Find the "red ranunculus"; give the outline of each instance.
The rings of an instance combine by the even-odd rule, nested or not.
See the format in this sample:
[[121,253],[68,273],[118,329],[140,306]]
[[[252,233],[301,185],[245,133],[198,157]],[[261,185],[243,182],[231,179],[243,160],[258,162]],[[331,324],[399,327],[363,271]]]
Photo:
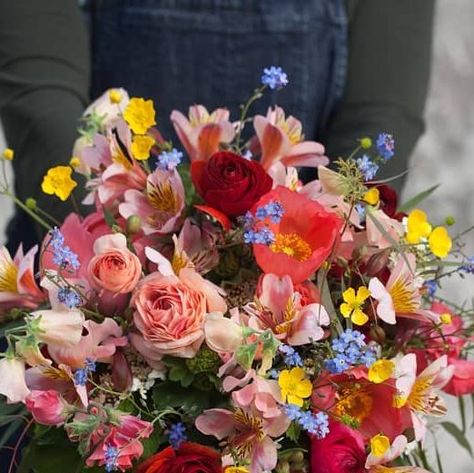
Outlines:
[[362,436],[356,431],[338,422],[330,422],[330,433],[323,439],[312,438],[311,449],[311,473],[366,473],[365,465],[366,459],[364,444]]
[[220,453],[211,448],[194,443],[188,442],[183,442],[178,450],[169,447],[151,457],[143,463],[137,467],[136,473],[222,473],[223,469],[222,466]]
[[328,211],[319,203],[311,200],[306,196],[290,190],[282,186],[278,186],[264,196],[254,205],[253,212],[271,202],[279,202],[284,210],[281,220],[277,223],[270,220],[258,223],[262,228],[265,224],[275,237],[274,243],[270,245],[254,244],[253,249],[256,260],[261,269],[266,273],[272,273],[281,277],[289,274],[294,284],[301,283],[314,274],[321,266],[329,256],[338,239],[343,222],[337,214]]
[[192,180],[198,192],[208,205],[223,212],[227,216],[234,217],[242,215],[253,206],[258,199],[272,188],[272,179],[258,162],[248,160],[237,154],[226,151],[214,153],[208,161],[196,161],[191,164]]

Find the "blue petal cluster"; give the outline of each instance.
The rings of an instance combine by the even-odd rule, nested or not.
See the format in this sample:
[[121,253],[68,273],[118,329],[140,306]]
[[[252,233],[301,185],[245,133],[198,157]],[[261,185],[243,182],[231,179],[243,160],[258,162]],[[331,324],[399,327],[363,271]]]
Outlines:
[[73,289],[69,287],[64,287],[59,289],[58,294],[58,301],[65,305],[70,309],[74,309],[79,306],[82,302],[80,295]]
[[435,294],[438,287],[437,282],[434,280],[428,280],[424,282],[424,287],[429,297],[433,297]]
[[335,353],[335,357],[325,361],[325,368],[332,373],[338,374],[342,373],[354,365],[358,365],[362,364],[369,367],[376,361],[376,356],[374,352],[365,342],[365,336],[361,333],[355,330],[347,329],[337,338],[332,341],[332,348]]
[[395,143],[394,139],[392,135],[387,133],[382,133],[378,135],[376,142],[376,146],[379,153],[384,159],[386,161],[390,160],[394,156],[395,148]]
[[310,411],[304,411],[299,407],[293,404],[287,404],[285,407],[285,412],[289,419],[299,424],[303,430],[319,438],[325,438],[329,432],[329,422],[327,414],[320,412],[315,414]]
[[183,442],[187,440],[186,432],[186,428],[184,424],[180,422],[171,425],[168,431],[169,442],[174,449],[178,449]]
[[77,369],[74,375],[74,383],[79,386],[84,386],[87,382],[88,377],[90,373],[96,371],[96,364],[94,360],[90,358],[86,358],[84,368]]
[[379,166],[371,160],[365,153],[362,157],[357,159],[356,162],[359,169],[362,173],[365,181],[372,180],[375,176],[379,168]]
[[244,233],[243,237],[246,244],[258,244],[271,245],[275,240],[274,233],[266,226],[258,228],[257,225],[259,222],[263,222],[268,218],[274,223],[279,223],[284,213],[283,205],[278,201],[269,201],[265,206],[258,207],[254,216],[249,210],[242,218]]
[[265,68],[261,77],[261,83],[267,86],[273,90],[280,89],[284,87],[288,84],[288,78],[286,74],[281,67],[272,66],[268,68]]
[[283,215],[284,211],[282,204],[278,201],[271,201],[263,206],[257,208],[255,215],[256,218],[261,221],[265,220],[266,218],[270,218],[271,221],[276,224],[280,222]]
[[117,470],[117,462],[119,454],[119,450],[118,447],[111,445],[107,445],[106,448],[104,455],[105,463],[105,471],[108,473]]
[[251,229],[244,232],[244,242],[248,244],[259,244],[270,245],[275,241],[275,237],[273,232],[266,227],[263,227],[257,230]]
[[164,151],[158,156],[157,161],[157,168],[163,170],[167,170],[171,171],[175,169],[181,162],[183,157],[183,153],[174,148],[170,151]]
[[472,257],[467,258],[464,263],[459,269],[460,271],[465,272],[469,274],[474,274],[474,256],[470,256]]
[[75,269],[79,269],[80,265],[77,254],[76,254],[65,244],[64,237],[57,227],[51,231],[51,238],[49,244],[52,248],[53,252],[53,262],[57,265],[64,269],[69,266]]
[[299,366],[303,366],[303,362],[298,352],[296,352],[294,348],[288,345],[281,344],[278,348],[281,353],[284,354],[284,362],[287,366],[292,367]]

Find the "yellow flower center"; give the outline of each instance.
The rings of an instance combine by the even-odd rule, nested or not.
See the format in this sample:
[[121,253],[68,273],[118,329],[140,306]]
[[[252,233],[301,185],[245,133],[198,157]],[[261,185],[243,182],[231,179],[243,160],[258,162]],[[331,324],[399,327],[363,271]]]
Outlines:
[[359,424],[363,422],[365,418],[369,416],[372,411],[373,404],[373,400],[369,393],[368,393],[357,384],[353,384],[342,388],[338,393],[339,400],[334,409],[335,414],[340,417],[348,417]]
[[151,205],[160,212],[168,214],[171,213],[177,213],[179,209],[180,203],[178,196],[175,194],[171,185],[169,182],[164,182],[157,185],[149,183],[148,186],[147,193],[148,199]]
[[371,438],[370,442],[371,452],[373,456],[379,457],[383,457],[390,447],[390,442],[389,438],[383,435],[379,434]]
[[452,323],[452,318],[451,314],[447,313],[444,313],[440,315],[440,319],[442,324],[449,325]]
[[302,141],[303,137],[302,134],[302,130],[301,126],[294,126],[294,125],[290,127],[289,120],[280,119],[275,125],[280,128],[287,136],[291,144],[295,145],[296,144]]
[[235,449],[236,454],[240,459],[244,459],[248,458],[255,447],[255,444],[260,442],[264,439],[266,435],[263,428],[263,419],[253,416],[238,407],[233,414],[234,421],[238,424],[238,432],[231,440],[232,445]]
[[17,284],[18,268],[13,262],[10,256],[6,251],[6,249],[3,249],[3,258],[0,258],[0,292],[10,292],[17,293]]
[[419,305],[415,299],[413,291],[407,285],[404,281],[399,279],[390,287],[389,291],[393,301],[393,305],[396,312],[401,313],[413,313],[417,309]]
[[429,406],[427,402],[429,396],[429,392],[433,381],[433,377],[429,376],[425,376],[423,377],[419,377],[415,382],[411,392],[408,397],[406,403],[411,409],[417,412],[424,413],[429,413]]
[[312,249],[308,243],[295,233],[288,234],[278,233],[275,237],[275,241],[268,247],[275,253],[283,253],[301,262],[309,259],[312,254]]

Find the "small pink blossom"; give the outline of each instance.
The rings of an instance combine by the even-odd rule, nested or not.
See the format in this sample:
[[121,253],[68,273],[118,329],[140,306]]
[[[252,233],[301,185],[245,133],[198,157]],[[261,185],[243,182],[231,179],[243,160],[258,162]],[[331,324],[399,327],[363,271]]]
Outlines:
[[208,160],[211,155],[220,149],[220,145],[230,143],[233,139],[235,135],[235,128],[229,120],[229,111],[222,108],[217,109],[210,114],[203,105],[194,105],[189,108],[189,119],[184,116],[181,112],[175,110],[171,114],[170,118],[177,134],[191,161],[204,160]]
[[39,391],[41,390],[32,390],[25,400],[25,405],[30,412],[37,423],[45,425],[60,425],[64,423],[67,413],[67,404],[55,390]]
[[153,173],[148,176],[146,183],[146,193],[133,189],[125,190],[125,201],[119,205],[119,211],[122,217],[126,219],[134,214],[140,217],[143,231],[146,235],[157,233],[165,234],[175,231],[178,227],[178,221],[184,208],[185,202],[184,188],[180,176],[176,170],[170,171],[156,169]]
[[316,167],[320,165],[328,164],[329,160],[324,154],[325,150],[322,144],[312,141],[304,141],[301,122],[291,116],[286,118],[283,109],[278,107],[268,109],[266,117],[259,115],[255,116],[254,121],[254,127],[260,144],[261,152],[261,156],[260,161],[263,167],[267,170],[271,168],[274,163],[281,162],[286,166],[305,166]]

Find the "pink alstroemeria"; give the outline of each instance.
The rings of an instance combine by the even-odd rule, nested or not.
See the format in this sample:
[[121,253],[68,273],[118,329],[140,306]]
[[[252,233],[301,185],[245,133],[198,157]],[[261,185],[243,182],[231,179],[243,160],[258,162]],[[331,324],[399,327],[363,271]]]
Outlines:
[[244,408],[237,408],[233,411],[217,408],[204,411],[195,421],[195,425],[198,430],[207,435],[213,435],[219,440],[227,439],[228,447],[239,454],[239,458],[250,460],[250,470],[254,473],[261,473],[265,471],[272,471],[277,465],[277,447],[273,438],[277,438],[287,430],[290,422],[286,415],[275,417],[265,418],[256,410]]
[[[405,231],[403,224],[399,221],[386,215],[382,210],[374,210],[368,209],[368,212],[366,222],[366,228],[367,240],[370,245],[379,249],[392,248],[394,244],[399,242]],[[381,231],[383,228],[384,232]]]
[[7,403],[14,403],[23,402],[30,392],[25,380],[25,361],[8,356],[7,357],[0,359],[0,394],[4,395],[7,399]]
[[291,278],[287,276],[279,277],[273,274],[265,274],[261,279],[256,301],[246,305],[245,310],[251,316],[249,324],[262,330],[269,329],[280,339],[291,345],[301,345],[322,339],[325,334],[322,326],[328,326],[330,322],[329,316],[323,305],[316,303],[312,303],[302,306],[300,293],[295,291]]
[[111,318],[107,318],[99,324],[88,319],[84,324],[87,334],[82,336],[76,345],[69,347],[63,347],[56,345],[51,345],[47,347],[52,359],[57,363],[67,365],[73,368],[83,368],[87,358],[102,362],[111,362],[117,347],[126,346],[128,343],[127,337],[123,336],[122,330],[116,322]]
[[130,189],[125,192],[125,201],[119,205],[119,211],[122,217],[126,219],[133,215],[140,216],[143,232],[147,235],[155,233],[165,234],[170,233],[176,230],[178,226],[178,222],[185,205],[184,190],[183,184],[177,170],[170,171],[158,169],[148,176],[146,184],[146,192],[144,193],[134,189]]
[[45,300],[45,295],[38,286],[35,280],[34,271],[34,260],[38,249],[37,245],[31,249],[24,256],[22,245],[20,245],[13,260],[12,259],[9,252],[5,246],[0,249],[0,312],[9,310],[14,307],[20,307],[32,309],[36,308],[41,302]]
[[396,318],[401,317],[423,321],[431,321],[435,323],[440,323],[440,315],[432,311],[421,308],[421,296],[417,282],[415,273],[416,265],[416,259],[414,255],[406,253],[399,256],[391,273],[386,285],[384,286],[380,280],[375,277],[370,280],[368,287],[372,297],[378,302],[376,310],[377,316],[385,322],[389,324],[396,324]]
[[429,365],[417,376],[417,360],[414,352],[406,355],[396,362],[395,374],[396,378],[395,384],[397,391],[394,401],[394,406],[398,408],[409,409],[416,439],[421,441],[424,437],[426,430],[425,421],[419,415],[444,416],[447,411],[445,403],[434,390],[443,388],[449,381],[453,375],[454,367],[448,365],[448,361],[446,355],[444,355]]
[[202,160],[207,160],[214,153],[220,149],[220,143],[227,144],[231,142],[235,135],[235,129],[233,125],[229,120],[229,113],[228,109],[218,108],[210,114],[203,105],[194,105],[189,108],[189,119],[184,116],[181,112],[174,110],[171,114],[170,118],[177,134],[191,161]]
[[257,114],[254,119],[254,127],[260,144],[261,152],[260,162],[267,171],[274,163],[281,162],[286,166],[304,166],[315,167],[328,164],[329,160],[324,154],[325,150],[322,144],[312,141],[304,141],[301,122],[292,116],[286,118],[284,110],[279,107],[269,108],[266,117]]

